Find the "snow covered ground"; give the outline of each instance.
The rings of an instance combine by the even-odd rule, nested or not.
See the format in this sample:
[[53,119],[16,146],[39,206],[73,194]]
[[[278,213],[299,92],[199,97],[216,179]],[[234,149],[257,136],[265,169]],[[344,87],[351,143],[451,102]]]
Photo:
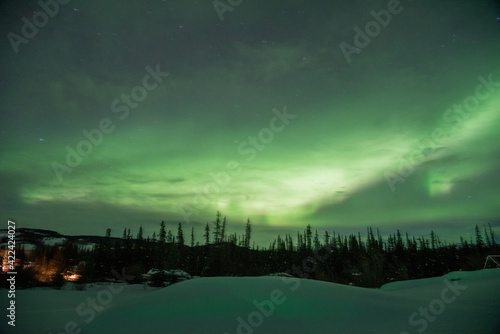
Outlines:
[[44,245],[51,246],[63,244],[67,241],[67,239],[63,237],[53,238],[55,237],[44,237],[41,243]]
[[[16,291],[16,328],[8,326],[5,314],[0,325],[0,333],[69,333],[73,334],[128,333],[201,333],[205,334],[298,333],[328,334],[341,333],[392,333],[396,334],[417,333],[439,333],[500,334],[500,269],[487,269],[473,272],[454,272],[441,277],[390,283],[378,289],[367,289],[317,281],[280,277],[238,277],[198,278],[179,283],[163,289],[155,289],[138,285],[112,284],[97,284],[85,291],[35,289]],[[5,312],[7,290],[2,290],[2,308]]]

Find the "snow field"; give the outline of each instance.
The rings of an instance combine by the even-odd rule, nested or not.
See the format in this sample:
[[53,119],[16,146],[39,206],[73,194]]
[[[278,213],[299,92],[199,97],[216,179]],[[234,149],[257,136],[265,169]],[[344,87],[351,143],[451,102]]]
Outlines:
[[166,288],[156,289],[139,285],[113,284],[97,284],[85,291],[57,290],[21,290],[17,292],[16,303],[18,310],[15,330],[3,321],[0,325],[0,333],[102,334],[107,333],[200,333],[207,334],[316,333],[381,333],[388,334],[439,333],[500,334],[500,269],[487,269],[471,272],[453,272],[441,277],[390,283],[378,289],[369,289],[311,280],[281,277],[226,277],[198,278],[175,284]]

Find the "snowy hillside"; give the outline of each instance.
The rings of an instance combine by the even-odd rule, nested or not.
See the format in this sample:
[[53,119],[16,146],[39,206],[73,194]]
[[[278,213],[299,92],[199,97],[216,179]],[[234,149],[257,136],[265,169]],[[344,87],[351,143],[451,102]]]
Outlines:
[[417,333],[439,333],[500,334],[500,269],[487,269],[473,272],[453,272],[442,277],[385,284],[381,289],[368,289],[317,281],[279,277],[226,277],[193,279],[161,289],[145,288],[139,285],[97,285],[86,291],[23,290],[17,293],[18,316],[15,331],[8,327],[5,320],[0,325],[0,333],[81,333],[97,334],[120,333],[201,333],[205,334],[298,333],[330,334],[337,333],[392,333],[396,334]]
[[[66,236],[54,231],[41,229],[23,228],[18,228],[16,231],[16,244],[23,246],[24,250],[35,250],[37,246],[48,246],[63,245],[67,242],[72,242],[80,250],[93,250],[97,244],[102,243],[103,237],[97,236]],[[7,229],[0,229],[0,247],[7,248],[9,239]]]

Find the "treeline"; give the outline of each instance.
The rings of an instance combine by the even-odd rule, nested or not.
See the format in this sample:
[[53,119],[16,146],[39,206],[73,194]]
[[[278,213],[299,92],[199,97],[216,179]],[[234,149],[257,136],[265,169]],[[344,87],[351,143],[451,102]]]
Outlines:
[[377,287],[391,281],[439,276],[451,271],[482,269],[487,255],[500,253],[490,224],[482,229],[476,226],[473,239],[467,240],[461,238],[458,244],[444,244],[434,232],[430,231],[430,238],[402,235],[398,229],[395,234],[383,238],[378,229],[374,232],[371,227],[367,227],[366,236],[362,237],[360,233],[348,235],[326,232],[321,236],[308,225],[305,230],[292,237],[291,235],[279,236],[267,247],[250,246],[252,227],[248,219],[243,235],[226,234],[226,218],[217,212],[214,223],[204,225],[203,244],[195,241],[195,231],[193,227],[186,234],[180,222],[176,231],[166,230],[165,223],[161,222],[158,232],[144,238],[142,226],[134,237],[129,229],[125,229],[122,238],[111,238],[111,229],[107,229],[105,236],[95,248],[83,249],[71,242],[58,246],[39,246],[34,252],[18,251],[24,261],[34,261],[35,267],[26,270],[33,280],[61,282],[61,273],[71,270],[81,275],[80,283],[116,279],[116,272],[129,274],[131,283],[143,283],[143,275],[151,269],[180,269],[194,276],[256,276],[274,273],[287,273],[294,276],[367,287]]

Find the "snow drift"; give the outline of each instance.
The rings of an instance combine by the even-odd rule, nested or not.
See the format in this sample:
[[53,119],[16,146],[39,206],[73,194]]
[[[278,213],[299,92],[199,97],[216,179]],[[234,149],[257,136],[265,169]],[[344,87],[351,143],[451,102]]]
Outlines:
[[145,288],[139,285],[97,285],[87,291],[19,290],[16,300],[18,314],[15,331],[3,321],[0,327],[2,333],[88,333],[92,334],[117,333],[201,333],[205,334],[298,333],[392,333],[396,334],[417,333],[439,333],[500,334],[500,269],[487,269],[473,272],[453,272],[441,277],[390,283],[378,289],[369,289],[303,279],[282,277],[231,277],[199,278],[186,281],[161,289]]

